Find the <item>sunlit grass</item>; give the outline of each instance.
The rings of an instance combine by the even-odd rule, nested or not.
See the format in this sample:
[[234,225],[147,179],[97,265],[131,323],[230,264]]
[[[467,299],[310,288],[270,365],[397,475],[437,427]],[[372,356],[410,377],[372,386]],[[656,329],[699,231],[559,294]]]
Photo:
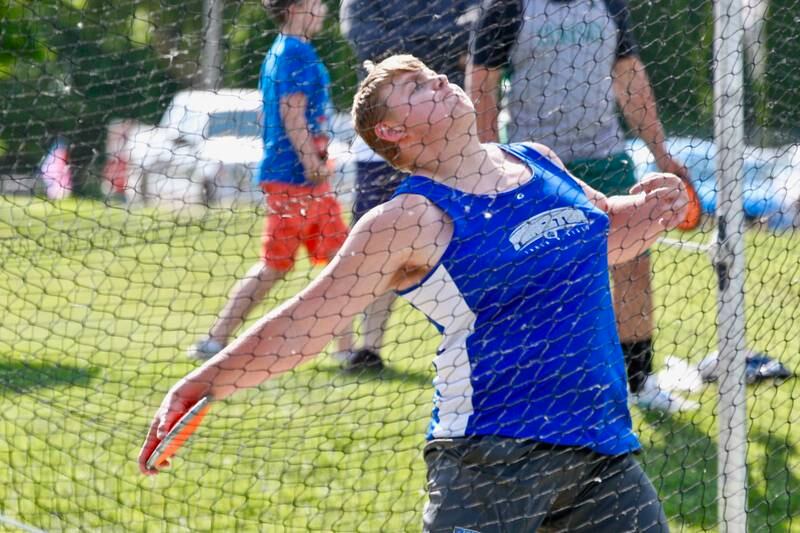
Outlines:
[[[251,209],[187,212],[177,215],[79,200],[57,203],[13,196],[0,202],[0,299],[4,302],[0,341],[0,514],[45,530],[142,531],[419,531],[426,478],[421,452],[431,404],[431,359],[439,339],[420,314],[402,303],[393,315],[385,353],[390,368],[379,377],[343,375],[331,359],[323,356],[282,377],[219,403],[168,473],[152,478],[141,477],[134,462],[149,420],[168,387],[195,365],[184,357],[185,348],[209,326],[233,282],[257,259],[263,214]],[[716,518],[716,422],[713,412],[715,386],[698,397],[703,407],[698,413],[667,418],[633,412],[646,451],[640,457],[663,498],[674,531],[715,530]],[[794,427],[795,381],[777,386],[763,384],[749,389],[750,530],[790,531],[800,507],[797,471],[800,430]],[[795,322],[800,302],[800,244],[797,238],[753,231],[748,236],[748,344],[797,368],[800,343]],[[659,362],[670,353],[696,361],[715,347],[716,280],[707,257],[662,246],[653,254],[657,304]],[[304,259],[258,310],[262,312],[301,288],[314,273]]]

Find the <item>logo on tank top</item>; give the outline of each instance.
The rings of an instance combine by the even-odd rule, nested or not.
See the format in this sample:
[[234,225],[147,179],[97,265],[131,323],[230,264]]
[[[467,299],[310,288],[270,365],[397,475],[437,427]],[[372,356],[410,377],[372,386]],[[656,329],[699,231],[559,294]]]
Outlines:
[[511,234],[509,240],[517,252],[536,243],[542,239],[558,239],[571,230],[588,226],[588,220],[583,212],[577,209],[569,207],[565,207],[547,211],[530,218],[515,228]]

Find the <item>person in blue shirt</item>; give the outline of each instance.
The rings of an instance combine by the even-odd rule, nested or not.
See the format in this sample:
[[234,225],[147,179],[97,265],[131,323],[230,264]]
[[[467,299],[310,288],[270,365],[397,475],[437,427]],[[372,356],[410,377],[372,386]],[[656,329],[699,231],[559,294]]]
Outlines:
[[688,200],[685,185],[672,173],[649,174],[625,196],[606,197],[568,173],[559,158],[546,146],[530,142],[505,145],[479,142],[475,108],[464,91],[411,55],[398,55],[378,63],[362,83],[352,105],[356,130],[372,148],[397,168],[409,173],[393,198],[368,212],[354,227],[336,257],[308,287],[265,316],[219,354],[172,386],[153,420],[138,459],[143,474],[156,474],[145,462],[162,437],[199,398],[209,395],[216,400],[280,375],[315,356],[373,300],[388,291],[396,291],[427,316],[443,337],[434,359],[434,406],[424,454],[428,469],[428,503],[422,515],[424,531],[667,531],[668,527],[657,493],[633,456],[640,448],[628,410],[625,368],[616,331],[607,266],[634,258],[684,219]]
[[267,211],[262,240],[261,258],[233,288],[228,300],[206,336],[188,349],[189,358],[206,360],[224,348],[233,333],[244,321],[253,308],[260,303],[275,283],[284,277],[293,266],[298,249],[304,244],[313,263],[325,264],[335,253],[344,241],[348,230],[343,220],[341,207],[328,183],[331,172],[327,161],[329,93],[330,78],[327,70],[309,40],[321,30],[327,9],[322,0],[264,0],[264,5],[281,26],[281,30],[266,56],[261,68],[259,85],[263,95],[263,130],[264,154],[256,179],[266,195]]

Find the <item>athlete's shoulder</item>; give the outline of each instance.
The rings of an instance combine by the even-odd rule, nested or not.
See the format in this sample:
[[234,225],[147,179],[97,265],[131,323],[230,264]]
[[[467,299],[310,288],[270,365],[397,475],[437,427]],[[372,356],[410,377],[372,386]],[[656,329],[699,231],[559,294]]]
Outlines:
[[563,170],[567,170],[564,164],[552,148],[541,143],[530,141],[522,142],[503,145],[509,150],[533,163],[540,163],[545,160]]
[[531,159],[545,158],[560,168],[566,170],[565,166],[554,150],[544,144],[532,141],[528,141],[506,145],[524,154]]
[[353,227],[348,238],[349,248],[352,254],[355,250],[371,258],[375,254],[383,255],[387,268],[401,264],[405,267],[427,264],[438,249],[443,239],[447,238],[449,225],[444,213],[425,197],[414,194],[401,194],[367,212]]
[[412,193],[401,193],[386,202],[375,207],[362,217],[363,225],[371,231],[384,231],[389,229],[400,230],[425,228],[442,221],[444,216],[443,212],[432,202],[423,195]]
[[608,212],[608,205],[606,196],[593,188],[571,173],[563,162],[553,150],[544,144],[533,142],[519,143],[519,144],[537,152],[539,156],[544,158],[557,168],[563,172],[562,176],[567,176],[579,185],[589,200],[597,207],[604,212]]

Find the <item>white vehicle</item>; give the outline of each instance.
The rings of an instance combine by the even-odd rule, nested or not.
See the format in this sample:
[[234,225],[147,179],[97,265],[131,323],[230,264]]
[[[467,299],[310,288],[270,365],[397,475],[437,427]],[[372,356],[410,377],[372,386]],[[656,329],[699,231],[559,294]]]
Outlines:
[[261,96],[258,90],[225,89],[217,91],[188,90],[177,93],[166,110],[158,126],[139,125],[128,141],[129,161],[130,168],[127,189],[128,199],[182,204],[206,204],[223,201],[234,202],[238,201],[257,202],[261,200],[261,193],[251,180],[261,160],[263,146],[260,129]]
[[[258,170],[263,154],[263,141],[261,135],[261,119],[262,97],[258,90],[238,89],[223,89],[218,91],[188,90],[177,93],[166,110],[158,126],[139,125],[128,139],[129,167],[127,190],[128,201],[142,200],[173,207],[194,204],[208,205],[214,203],[232,204],[261,202],[263,198],[261,191],[253,182],[253,176]],[[352,179],[347,155],[349,148],[346,116],[336,115],[333,122],[334,137],[328,152],[338,160],[334,186],[342,192],[350,192]],[[337,139],[337,124],[342,124],[344,138]]]

